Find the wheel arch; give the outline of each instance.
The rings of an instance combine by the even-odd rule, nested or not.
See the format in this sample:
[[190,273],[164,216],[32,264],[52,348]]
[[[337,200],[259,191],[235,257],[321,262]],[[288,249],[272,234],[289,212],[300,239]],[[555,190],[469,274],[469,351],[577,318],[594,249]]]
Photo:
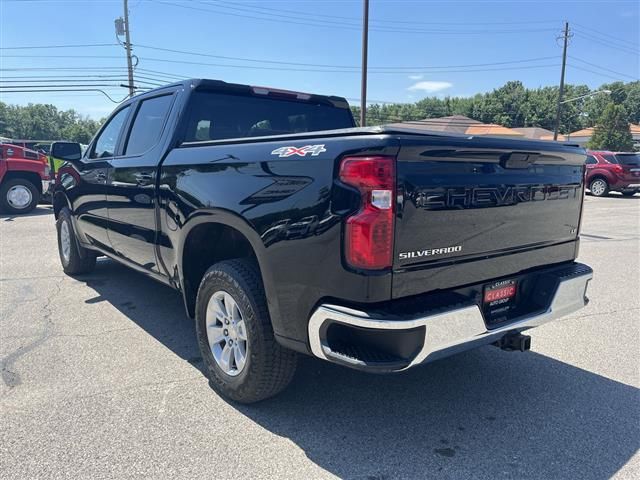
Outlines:
[[22,179],[27,180],[35,186],[40,195],[42,195],[42,180],[39,174],[35,172],[25,171],[10,170],[5,173],[2,183],[4,183],[9,180],[18,179]]
[[71,205],[67,196],[63,191],[58,190],[54,192],[52,202],[54,213],[54,217],[57,219],[62,208],[67,207],[71,210]]
[[203,275],[210,266],[220,261],[236,258],[249,258],[255,262],[265,291],[270,314],[272,319],[277,315],[278,310],[276,298],[273,291],[273,284],[267,263],[265,247],[259,235],[247,221],[233,213],[226,211],[199,212],[184,225],[177,253],[179,280],[187,313],[191,318],[195,317],[195,304],[198,288]]

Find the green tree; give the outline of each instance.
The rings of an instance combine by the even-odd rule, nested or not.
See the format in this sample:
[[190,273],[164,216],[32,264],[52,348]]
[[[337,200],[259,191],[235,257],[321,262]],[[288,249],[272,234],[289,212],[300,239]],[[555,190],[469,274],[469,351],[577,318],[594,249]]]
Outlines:
[[629,127],[628,114],[623,106],[610,103],[606,108],[596,124],[594,133],[588,145],[589,148],[599,150],[630,151],[633,147],[633,139]]

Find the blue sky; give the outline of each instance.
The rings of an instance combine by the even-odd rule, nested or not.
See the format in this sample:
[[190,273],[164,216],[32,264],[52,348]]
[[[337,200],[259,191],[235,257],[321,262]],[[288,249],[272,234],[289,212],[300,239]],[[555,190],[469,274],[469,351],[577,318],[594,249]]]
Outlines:
[[[490,1],[370,0],[369,100],[409,102],[431,95],[466,96],[489,91],[511,80],[520,80],[530,87],[558,84],[561,47],[556,39],[567,19],[574,34],[570,44],[566,82],[594,87],[615,80],[630,81],[640,76],[640,1],[545,1]],[[138,74],[149,82],[178,77],[209,77],[235,82],[345,96],[354,104],[360,96],[361,0],[320,1],[308,0],[130,0],[130,18],[134,53],[139,59]],[[123,48],[115,43],[114,19],[123,13],[122,0],[0,0],[0,85],[44,84],[43,80],[59,83],[56,79],[77,80],[77,84],[102,83],[113,97],[120,100],[127,92],[116,85],[125,81],[126,65]],[[115,105],[97,92],[58,92],[54,93],[0,93],[0,100],[9,103],[47,102],[64,109],[71,108],[96,118],[106,115]],[[115,44],[103,46],[41,49],[15,49],[11,47],[79,44]],[[147,48],[142,46],[200,53],[191,55]],[[62,68],[69,70],[24,70]]]

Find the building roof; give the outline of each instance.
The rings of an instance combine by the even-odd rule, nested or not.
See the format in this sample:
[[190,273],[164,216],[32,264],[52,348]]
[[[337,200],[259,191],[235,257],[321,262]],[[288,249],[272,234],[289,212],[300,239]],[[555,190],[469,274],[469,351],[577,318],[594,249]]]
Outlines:
[[594,127],[590,127],[569,133],[569,137],[590,137],[593,135],[594,131]]
[[[587,128],[576,131],[569,134],[570,137],[591,137],[594,132],[594,127]],[[640,125],[636,125],[631,123],[629,124],[630,132],[634,135],[640,135]]]
[[[539,140],[543,140],[552,141],[554,140],[553,136],[554,138],[553,132],[549,135],[544,135],[538,138]],[[558,134],[557,140],[560,141],[565,141],[567,140],[567,136],[566,135]]]
[[469,126],[474,125],[481,125],[483,123],[462,115],[453,115],[451,116],[424,119],[417,121],[410,121],[391,124],[392,126],[403,127],[409,126],[416,129],[422,129],[432,131],[439,131],[464,134]]
[[549,130],[539,127],[526,127],[524,128],[513,128],[514,131],[521,133],[524,137],[534,139],[541,139],[544,137],[551,136],[553,139],[553,132]]
[[472,125],[468,127],[464,133],[471,135],[484,135],[507,136],[512,136],[521,137],[525,136],[521,133],[500,125],[492,124],[480,124],[478,125]]

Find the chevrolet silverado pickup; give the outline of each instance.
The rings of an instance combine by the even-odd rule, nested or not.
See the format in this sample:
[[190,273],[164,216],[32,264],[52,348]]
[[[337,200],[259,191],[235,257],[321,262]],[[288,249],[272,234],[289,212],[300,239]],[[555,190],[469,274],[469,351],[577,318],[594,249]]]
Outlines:
[[188,80],[138,95],[121,104],[101,128],[83,155],[75,144],[54,143],[51,154],[66,161],[57,175],[53,201],[62,267],[71,276],[93,270],[97,256],[107,256],[179,291],[189,317],[195,320],[196,337],[211,386],[226,398],[249,404],[277,394],[291,381],[299,352],[367,372],[396,372],[477,346],[493,344],[506,350],[528,350],[531,339],[522,332],[576,311],[587,303],[586,290],[593,270],[577,261],[583,200],[585,150],[563,143],[443,134],[395,126],[356,128],[346,100],[339,98],[205,80]]

